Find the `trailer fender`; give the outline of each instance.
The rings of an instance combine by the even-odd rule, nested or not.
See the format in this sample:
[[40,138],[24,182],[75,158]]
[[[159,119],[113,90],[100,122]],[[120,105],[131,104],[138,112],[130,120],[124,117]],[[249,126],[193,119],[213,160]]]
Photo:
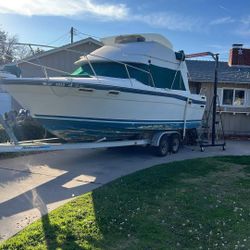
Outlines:
[[173,134],[177,134],[179,135],[181,134],[177,131],[165,131],[161,132],[157,132],[157,133],[153,135],[151,142],[151,144],[149,145],[156,147],[158,147],[160,145],[160,141],[162,137],[162,136],[166,135],[169,136]]

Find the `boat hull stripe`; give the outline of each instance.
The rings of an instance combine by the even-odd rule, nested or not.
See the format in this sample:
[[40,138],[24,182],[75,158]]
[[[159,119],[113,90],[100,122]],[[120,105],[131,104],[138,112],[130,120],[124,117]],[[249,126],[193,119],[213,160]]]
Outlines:
[[[96,118],[81,117],[71,116],[58,116],[52,115],[54,116],[47,115],[35,114],[34,117],[36,118],[49,119],[58,120],[85,121],[108,122],[107,123],[113,122],[118,123],[148,123],[152,124],[163,123],[182,123],[185,121],[183,120],[136,120],[118,119],[114,119]],[[201,122],[201,120],[188,120],[185,122]]]
[[[71,117],[58,117],[52,116],[50,117],[46,116],[38,115],[34,117],[47,129],[53,134],[60,138],[64,139],[67,141],[95,141],[104,137],[108,140],[113,140],[128,139],[138,135],[142,136],[145,134],[151,134],[157,131],[175,130],[179,130],[183,129],[184,125],[184,120],[166,121],[168,120],[162,121],[133,121],[127,120],[123,121],[119,120],[111,120],[87,118]],[[201,124],[201,120],[188,120],[186,123],[186,128],[191,129],[199,127]]]

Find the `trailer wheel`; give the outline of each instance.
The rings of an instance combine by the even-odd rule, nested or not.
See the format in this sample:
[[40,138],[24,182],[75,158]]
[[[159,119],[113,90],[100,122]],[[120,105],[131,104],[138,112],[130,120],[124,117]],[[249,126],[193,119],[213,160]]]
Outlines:
[[168,137],[167,135],[163,135],[160,140],[159,146],[154,147],[155,154],[158,156],[161,156],[162,157],[167,155],[169,150],[169,142]]
[[173,134],[170,138],[170,152],[174,153],[174,154],[178,152],[180,147],[180,136],[177,134]]

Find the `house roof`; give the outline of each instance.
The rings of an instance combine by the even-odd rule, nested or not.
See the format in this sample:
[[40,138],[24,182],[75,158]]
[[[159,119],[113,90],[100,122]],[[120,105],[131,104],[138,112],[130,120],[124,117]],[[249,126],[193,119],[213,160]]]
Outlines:
[[[229,67],[227,62],[219,62],[218,71],[218,82],[221,83],[225,83],[246,84],[250,84],[250,68],[248,67]],[[209,82],[213,83],[214,81],[214,76],[215,62],[213,61],[190,60],[186,60],[187,67],[189,72],[189,81],[196,82],[205,82],[209,83]]]
[[[87,43],[93,43],[99,46],[103,46],[102,42],[99,41],[90,37],[88,37],[88,38],[80,40],[76,42],[64,45],[64,46],[59,47],[37,54],[36,55],[25,58],[25,61],[29,61],[35,59],[36,59],[52,54],[60,51],[73,49],[76,46]],[[22,59],[21,62],[18,64],[22,63]]]

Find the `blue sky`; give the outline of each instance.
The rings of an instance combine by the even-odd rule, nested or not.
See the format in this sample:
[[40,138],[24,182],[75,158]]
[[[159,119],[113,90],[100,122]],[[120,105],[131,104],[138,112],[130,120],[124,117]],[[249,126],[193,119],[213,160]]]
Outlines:
[[[17,34],[21,42],[49,44],[58,46],[69,42],[69,30],[71,26],[83,33],[99,37],[129,33],[159,33],[167,37],[173,44],[176,50],[182,49],[187,53],[206,51],[219,52],[222,60],[227,60],[228,51],[233,43],[243,43],[246,47],[250,47],[250,2],[242,0],[235,1],[213,0],[156,0],[152,1],[134,0],[123,1],[105,0],[19,0],[0,0],[0,28],[6,30],[12,35]],[[79,32],[75,39],[87,37]]]

